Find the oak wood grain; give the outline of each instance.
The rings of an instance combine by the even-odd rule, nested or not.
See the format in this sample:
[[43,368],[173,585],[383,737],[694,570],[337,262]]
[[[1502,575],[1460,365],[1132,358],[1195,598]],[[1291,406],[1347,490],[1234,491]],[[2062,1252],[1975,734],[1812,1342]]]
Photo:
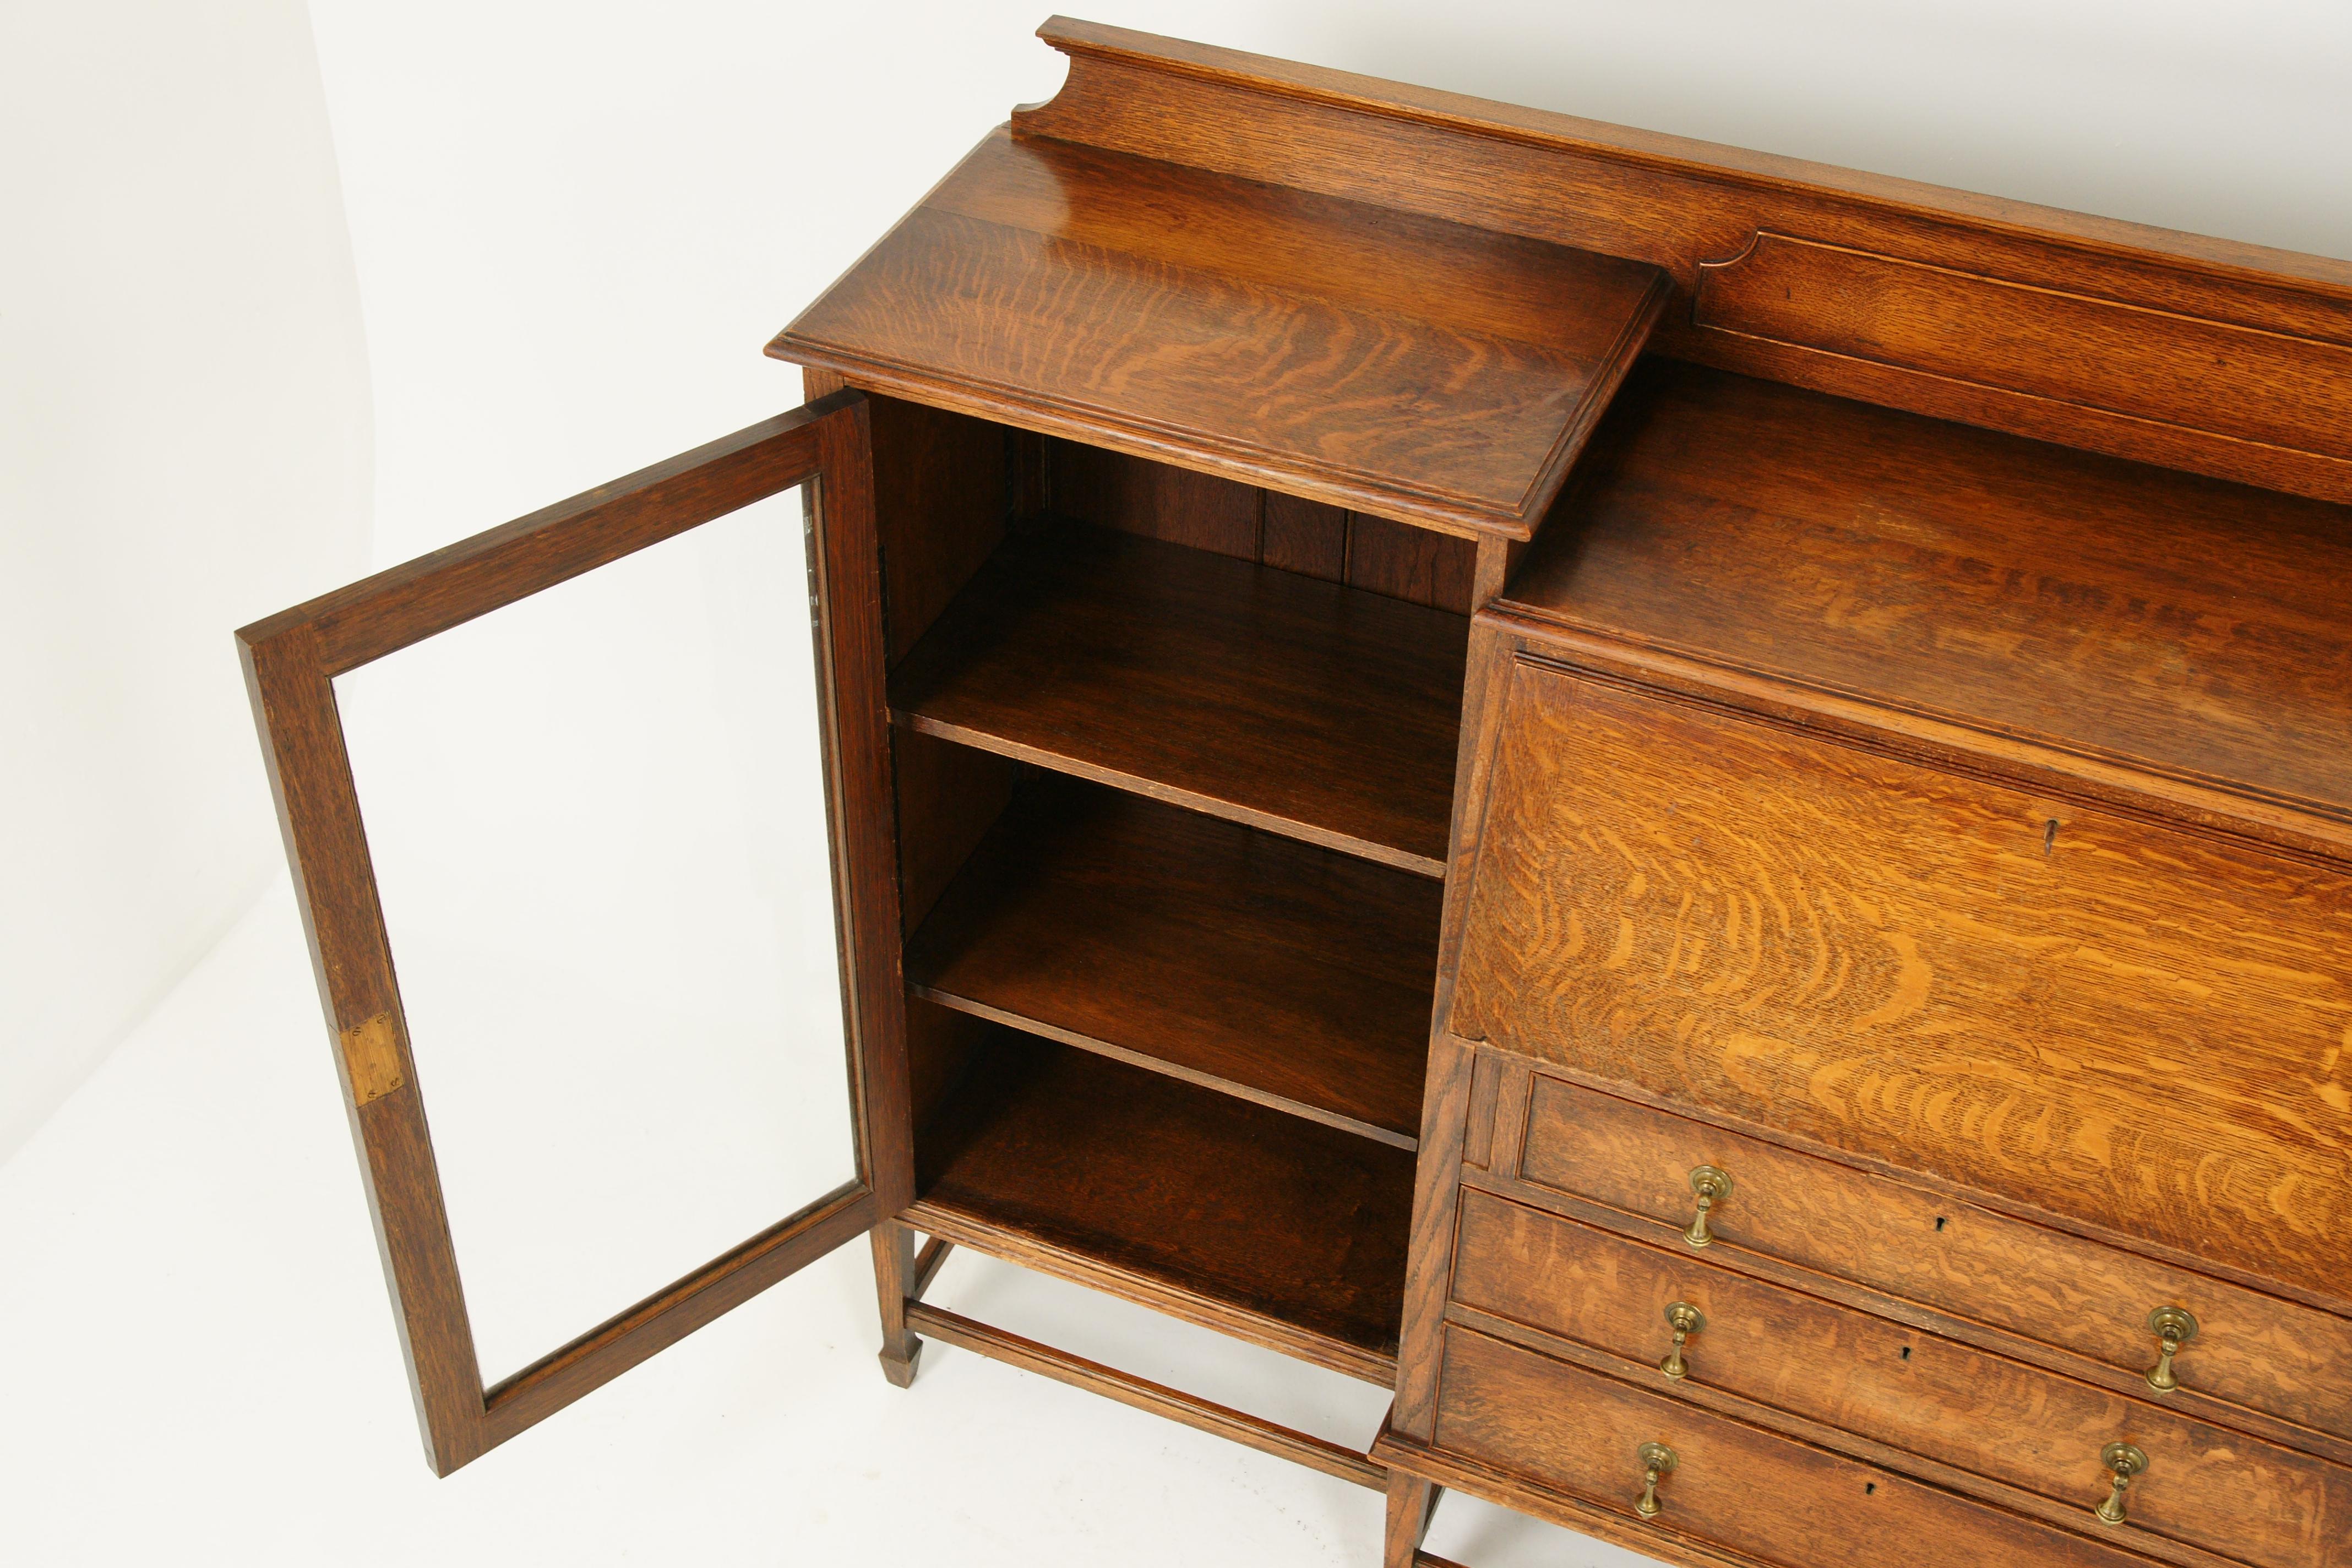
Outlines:
[[1262,516],[1267,493],[1246,484],[1072,441],[1046,440],[1047,510],[1065,519],[1251,561],[1260,559]]
[[824,416],[864,400],[845,393],[756,425],[361,580],[239,629],[239,645],[255,647],[307,627],[317,641],[317,664],[330,679],[817,476]]
[[[907,1307],[920,1298],[925,1281],[919,1276],[912,1228],[890,1220],[882,1220],[868,1232],[883,1341],[877,1357],[888,1382],[900,1389],[911,1386],[919,1369],[923,1344],[908,1322]],[[944,1260],[943,1251],[932,1267]]]
[[1453,1030],[1908,1171],[1916,1171],[2340,1307],[2352,1299],[2341,1243],[2352,1202],[2352,878],[1928,770],[1697,705],[1647,697],[1525,661],[1514,668],[1454,1001]]
[[[1719,1390],[1841,1434],[1852,1433],[2049,1499],[2063,1521],[2105,1495],[2108,1476],[2097,1458],[2104,1443],[2127,1439],[2149,1454],[2151,1468],[2129,1496],[2135,1528],[2265,1568],[2335,1568],[2352,1560],[2352,1471],[2194,1418],[2153,1398],[2136,1399],[1713,1266],[1696,1249],[1645,1246],[1480,1192],[1464,1196],[1454,1289],[1457,1302],[1604,1351],[1622,1363],[1612,1370],[1688,1397],[1696,1390]],[[1685,1351],[1687,1373],[1675,1384],[1655,1370],[1672,1344],[1664,1310],[1676,1301],[1696,1306],[1706,1320]]]
[[2313,1430],[2352,1437],[2352,1392],[2337,1370],[2352,1353],[2352,1321],[1991,1211],[1979,1205],[1536,1074],[1530,1089],[1518,1173],[1523,1181],[1647,1221],[1639,1233],[1671,1247],[1694,1213],[1687,1173],[1704,1163],[1731,1173],[1736,1188],[1711,1214],[1709,1259],[1730,1268],[1776,1260],[1949,1314],[1956,1325],[1981,1324],[2072,1352],[2092,1364],[2063,1369],[2084,1377],[2105,1370],[2105,1386],[2137,1394],[2158,1350],[2145,1320],[2156,1306],[2184,1305],[2200,1318],[2200,1333],[2177,1362],[2182,1388],[2166,1400],[2208,1422],[2245,1426],[2249,1411],[2288,1423],[2279,1439],[2308,1447]]
[[1348,542],[1348,515],[1343,509],[1269,491],[1265,493],[1258,558],[1265,564],[1332,582],[1347,582]]
[[1432,876],[1442,875],[1467,627],[1462,617],[1233,559],[1108,531],[1072,526],[1011,540],[893,675],[893,705],[901,722],[937,734]]
[[1470,542],[1368,515],[1349,517],[1347,580],[1356,587],[1465,615],[1471,610],[1475,549]]
[[910,932],[919,925],[1013,797],[1023,765],[1009,759],[899,726],[891,733],[898,833],[897,848],[903,917]]
[[[1614,1501],[1605,1504],[1576,1496],[1531,1478],[1523,1467],[1497,1467],[1430,1447],[1391,1427],[1376,1437],[1370,1456],[1395,1475],[1413,1475],[1450,1490],[1458,1490],[1621,1547],[1645,1558],[1676,1564],[1678,1568],[1759,1568],[1758,1559],[1724,1551],[1691,1539],[1663,1533]],[[1454,1568],[1448,1562],[1423,1552],[1413,1555],[1413,1568]]]
[[1462,1160],[1465,1165],[1483,1170],[1488,1166],[1492,1154],[1498,1097],[1505,1070],[1501,1052],[1478,1051],[1474,1064]]
[[1069,519],[1262,563],[1458,614],[1469,614],[1478,542],[1197,473],[1073,441],[1048,440],[1050,510]]
[[806,574],[836,924],[836,952],[861,1178],[873,1191],[880,1218],[894,1215],[914,1199],[912,1083],[901,958],[904,920],[893,860],[895,786],[887,682],[887,635],[869,399],[851,394],[848,401],[820,425],[816,484],[802,490],[807,557]]
[[975,853],[909,944],[905,967],[919,995],[1411,1150],[1418,1132],[1442,888],[1428,879],[1101,787],[1049,777],[1034,783]]
[[[1413,124],[1437,126],[1562,151],[1581,150],[1636,166],[1693,175],[1706,174],[1730,186],[1778,191],[1803,187],[1939,216],[1996,233],[2011,231],[2064,237],[2093,257],[2150,254],[2209,273],[2260,272],[2304,279],[2352,298],[2352,261],[2189,233],[1626,126],[1056,15],[1039,26],[1036,36],[1073,58],[1073,72],[1111,62],[1159,74],[1173,84],[1196,81],[1250,89],[1266,98],[1353,108]],[[1022,118],[1034,127],[1074,133],[1094,128],[1076,116],[1058,114],[1059,99],[1024,108]],[[1425,171],[1395,170],[1391,176],[1417,190],[1433,183]]]
[[1418,1549],[1427,1531],[1439,1489],[1427,1482],[1404,1471],[1387,1473],[1383,1539],[1384,1542],[1383,1568],[1415,1568],[1424,1558]]
[[919,1301],[927,1292],[953,1249],[953,1243],[942,1237],[933,1237],[926,1240],[913,1262],[908,1293],[908,1302]]
[[[2311,341],[2297,374],[2328,375],[2329,348],[2352,345],[2352,263],[2148,227],[1621,127],[1059,18],[1043,35],[1073,58],[1069,78],[1052,101],[1015,112],[1016,133],[1094,146],[1654,262],[1673,277],[1676,297],[1654,339],[1664,352],[1925,413],[2336,500],[2352,500],[2352,463],[2328,450],[2270,444],[2225,432],[2232,405],[2263,401],[2260,364],[2241,358],[2216,366],[2194,405],[2166,423],[2011,388],[1997,363],[2021,349],[2053,372],[2070,355],[2071,299],[2107,301],[2156,312],[2148,335],[2176,342],[2157,354],[2186,365],[2189,343],[2224,325]],[[1690,320],[1701,265],[1738,258],[1762,231],[2040,291],[2024,336],[1951,342],[1963,374],[1938,374],[1713,330]]]
[[[2337,459],[2352,458],[2352,347],[2152,310],[1763,232],[1740,257],[1701,266],[1692,321],[1697,326],[2161,425],[2195,427],[2260,447],[2294,448]],[[2229,398],[2214,396],[2216,383],[2227,379],[2236,390]]]
[[[427,1464],[444,1476],[488,1451],[483,1388],[435,1154],[404,1021],[352,767],[317,627],[299,617],[280,617],[238,634],[239,650],[355,1152]],[[382,1018],[390,1070],[365,1071],[346,1043],[352,1032]]]
[[1385,1490],[1387,1473],[1351,1448],[1134,1375],[926,1303],[909,1302],[907,1315],[918,1329],[934,1338],[1275,1456],[1368,1489]]
[[[1680,1461],[1658,1489],[1663,1511],[1648,1524],[1664,1542],[1692,1541],[1789,1568],[1881,1568],[1892,1545],[1916,1568],[1979,1568],[1988,1563],[2031,1563],[2077,1568],[2132,1568],[2146,1562],[2114,1533],[2095,1541],[1935,1489],[1899,1474],[1783,1437],[1456,1326],[1447,1328],[1435,1447],[1497,1468],[1521,1470],[1539,1482],[1621,1511],[1630,1522],[1643,1478],[1634,1455],[1643,1442],[1664,1443]],[[2084,1510],[2084,1529],[2102,1530]]]
[[486,1450],[513,1437],[801,1268],[868,1232],[883,1215],[872,1185],[853,1182],[824,1196],[483,1392],[480,1431]]
[[[1885,1444],[1875,1439],[1684,1379],[1672,1386],[1673,1396],[1693,1406],[1877,1467],[2043,1523],[2107,1537],[2106,1530],[2087,1530],[2084,1503],[2080,1499],[2055,1500]],[[1637,1386],[1654,1386],[1654,1367],[1590,1348],[1575,1341],[1457,1303],[1448,1308],[1449,1323]],[[2150,1531],[2133,1531],[2128,1546],[2152,1562],[2178,1568],[2236,1568],[2239,1561]],[[2098,1482],[2099,1497],[2106,1495],[2107,1481]]]
[[[917,1152],[921,1202],[911,1221],[933,1231],[936,1215],[961,1216],[987,1231],[1022,1235],[1097,1261],[1110,1277],[1141,1278],[1375,1358],[1395,1355],[1413,1166],[1412,1155],[1380,1142],[1092,1054],[1002,1029],[958,1096],[924,1132]],[[937,1228],[961,1242],[971,1233]]]
[[935,1005],[908,988],[906,1010],[910,1073],[910,1100],[917,1129],[929,1124],[968,1075],[974,1053],[983,1049],[995,1026],[968,1013]]
[[1013,138],[1001,131],[989,138],[848,273],[772,342],[773,354],[835,370],[864,384],[1406,521],[1524,538],[1554,494],[1597,409],[1648,335],[1665,297],[1663,275],[1640,263],[1099,149]]
[[1493,1153],[1493,1126],[1472,1123],[1476,1050],[1442,1026],[1457,972],[1467,904],[1495,754],[1491,738],[1506,682],[1495,678],[1507,658],[1508,639],[1481,621],[1474,624],[1465,682],[1465,723],[1456,759],[1456,785],[1444,902],[1442,909],[1437,984],[1414,1195],[1410,1264],[1403,1304],[1397,1390],[1388,1426],[1401,1436],[1417,1442],[1427,1441],[1434,1420],[1437,1379],[1464,1154],[1475,1135],[1482,1144],[1481,1163]]
[[1176,1275],[1138,1271],[1090,1250],[1015,1226],[1005,1225],[967,1209],[934,1205],[920,1197],[902,1216],[919,1228],[974,1252],[1144,1307],[1156,1312],[1384,1388],[1393,1385],[1398,1365],[1394,1353],[1368,1350],[1196,1289]]
[[1437,1032],[1430,1040],[1423,1125],[1414,1175],[1407,1275],[1403,1280],[1396,1392],[1389,1424],[1411,1437],[1426,1438],[1434,1417],[1440,1342],[1452,1262],[1463,1146],[1466,1139],[1474,1051],[1448,1035]]
[[875,449],[876,498],[887,658],[893,665],[909,649],[1001,541],[1012,500],[1004,430],[992,424],[890,397],[868,398]]
[[1671,361],[1649,361],[1629,380],[1550,523],[1513,579],[1502,610],[1790,681],[2075,754],[2084,753],[2329,819],[2341,834],[2352,819],[2352,510],[2082,453]]

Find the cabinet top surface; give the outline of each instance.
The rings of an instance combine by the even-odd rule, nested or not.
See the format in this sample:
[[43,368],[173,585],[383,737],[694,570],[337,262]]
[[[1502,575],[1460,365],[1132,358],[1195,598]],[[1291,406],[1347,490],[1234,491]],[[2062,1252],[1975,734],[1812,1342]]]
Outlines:
[[1454,531],[1527,537],[1619,375],[1638,352],[1666,291],[1664,272],[1642,262],[1144,157],[998,130],[770,346],[776,356],[838,371],[858,384]]
[[1499,607],[1530,617],[2078,752],[2352,820],[2352,509],[2111,458],[1675,362],[1651,361],[1633,374]]

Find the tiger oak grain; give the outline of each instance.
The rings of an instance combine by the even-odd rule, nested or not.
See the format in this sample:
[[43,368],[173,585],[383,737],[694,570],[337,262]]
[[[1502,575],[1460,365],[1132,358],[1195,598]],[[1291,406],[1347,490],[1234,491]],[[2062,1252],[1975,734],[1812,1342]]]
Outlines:
[[1525,661],[1514,668],[1453,1009],[1454,1032],[1646,1089],[1681,1106],[1778,1128],[1894,1167],[1925,1173],[2336,1303],[2352,1304],[2343,1239],[2352,1225],[2352,877],[1913,765],[1703,706],[1634,694]]
[[1437,1446],[1475,1459],[1532,1470],[1539,1480],[1632,1516],[1643,1479],[1635,1454],[1643,1442],[1663,1442],[1680,1460],[1660,1487],[1662,1511],[1654,1521],[1661,1553],[1672,1554],[1678,1536],[1725,1548],[1776,1568],[1884,1568],[1893,1553],[1915,1568],[1980,1568],[1989,1563],[2032,1563],[2046,1568],[2140,1568],[2146,1560],[2115,1543],[2089,1539],[1953,1495],[1885,1470],[1758,1429],[1458,1327],[1447,1329],[1436,1436]]
[[2066,1507],[2102,1498],[2108,1483],[2097,1458],[2105,1442],[2127,1438],[2150,1455],[2149,1475],[2130,1494],[2131,1519],[2140,1528],[2264,1568],[2339,1568],[2352,1561],[2352,1470],[2196,1419],[2151,1397],[2139,1400],[1712,1265],[1690,1248],[1643,1245],[1478,1191],[1464,1195],[1454,1300],[1622,1358],[1635,1375],[1650,1374],[1672,1343],[1664,1309],[1686,1301],[1705,1314],[1705,1326],[1685,1347],[1685,1387],[1717,1389],[2039,1494]]
[[1648,1233],[1671,1241],[1693,1213],[1688,1172],[1708,1163],[1733,1175],[1735,1192],[1709,1215],[1718,1240],[1708,1259],[1735,1267],[1744,1254],[1776,1259],[2074,1353],[2112,1370],[2114,1384],[2136,1392],[2158,1349],[2145,1319],[2156,1306],[2182,1305],[2198,1314],[2202,1331],[2179,1360],[2184,1405],[2208,1399],[2223,1403],[2200,1412],[2227,1421],[2231,1404],[2299,1426],[2352,1438],[2352,1391],[2339,1371],[2352,1356],[2352,1321],[1907,1184],[1536,1074],[1532,1083],[1518,1174],[1524,1181],[1654,1222]]

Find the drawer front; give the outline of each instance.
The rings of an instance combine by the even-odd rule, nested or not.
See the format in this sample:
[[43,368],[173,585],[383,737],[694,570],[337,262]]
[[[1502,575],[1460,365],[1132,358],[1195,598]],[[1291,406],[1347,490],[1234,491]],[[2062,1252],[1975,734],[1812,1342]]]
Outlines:
[[1517,1168],[1521,1181],[1656,1223],[1653,1237],[1671,1247],[1696,1213],[1689,1173],[1706,1164],[1730,1176],[1731,1192],[1709,1212],[1710,1261],[1749,1252],[2053,1345],[2131,1373],[2146,1373],[2158,1363],[2158,1342],[2146,1324],[2155,1308],[2186,1307],[2200,1325],[2173,1363],[2181,1389],[2327,1433],[2352,1438],[2352,1321],[1821,1160],[1538,1075],[1533,1074]]
[[1450,1029],[1707,1112],[1776,1129],[2352,1306],[2352,877],[1913,764],[1715,708],[1633,692],[1526,660],[1512,665],[1468,907]]
[[1654,1370],[1673,1347],[1667,1308],[1686,1303],[1705,1320],[1685,1349],[1682,1384],[1648,1371],[1662,1393],[1696,1385],[1720,1391],[2087,1510],[2108,1494],[2100,1450],[2113,1440],[2137,1444],[2150,1463],[2127,1493],[2132,1526],[2264,1568],[2344,1568],[2352,1563],[2352,1471],[2105,1390],[1711,1265],[1696,1251],[1648,1247],[1473,1189],[1463,1193],[1453,1295],[1461,1303]]
[[1784,1568],[2145,1568],[2148,1559],[2121,1549],[2127,1525],[2112,1545],[1979,1504],[1885,1470],[1762,1431],[1459,1327],[1448,1326],[1434,1438],[1437,1448],[1519,1475],[1636,1519],[1643,1477],[1638,1454],[1643,1444],[1663,1444],[1678,1461],[1658,1488],[1660,1510],[1648,1523],[1664,1536],[1681,1536]]

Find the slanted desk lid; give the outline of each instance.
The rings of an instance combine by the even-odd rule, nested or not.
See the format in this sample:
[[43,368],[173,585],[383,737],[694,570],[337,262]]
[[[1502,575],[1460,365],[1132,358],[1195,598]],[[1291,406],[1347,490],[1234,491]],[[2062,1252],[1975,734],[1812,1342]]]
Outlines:
[[772,355],[840,373],[859,385],[1452,532],[1528,539],[1600,411],[1646,339],[1669,289],[1657,267],[1465,225],[999,129],[770,346]]

